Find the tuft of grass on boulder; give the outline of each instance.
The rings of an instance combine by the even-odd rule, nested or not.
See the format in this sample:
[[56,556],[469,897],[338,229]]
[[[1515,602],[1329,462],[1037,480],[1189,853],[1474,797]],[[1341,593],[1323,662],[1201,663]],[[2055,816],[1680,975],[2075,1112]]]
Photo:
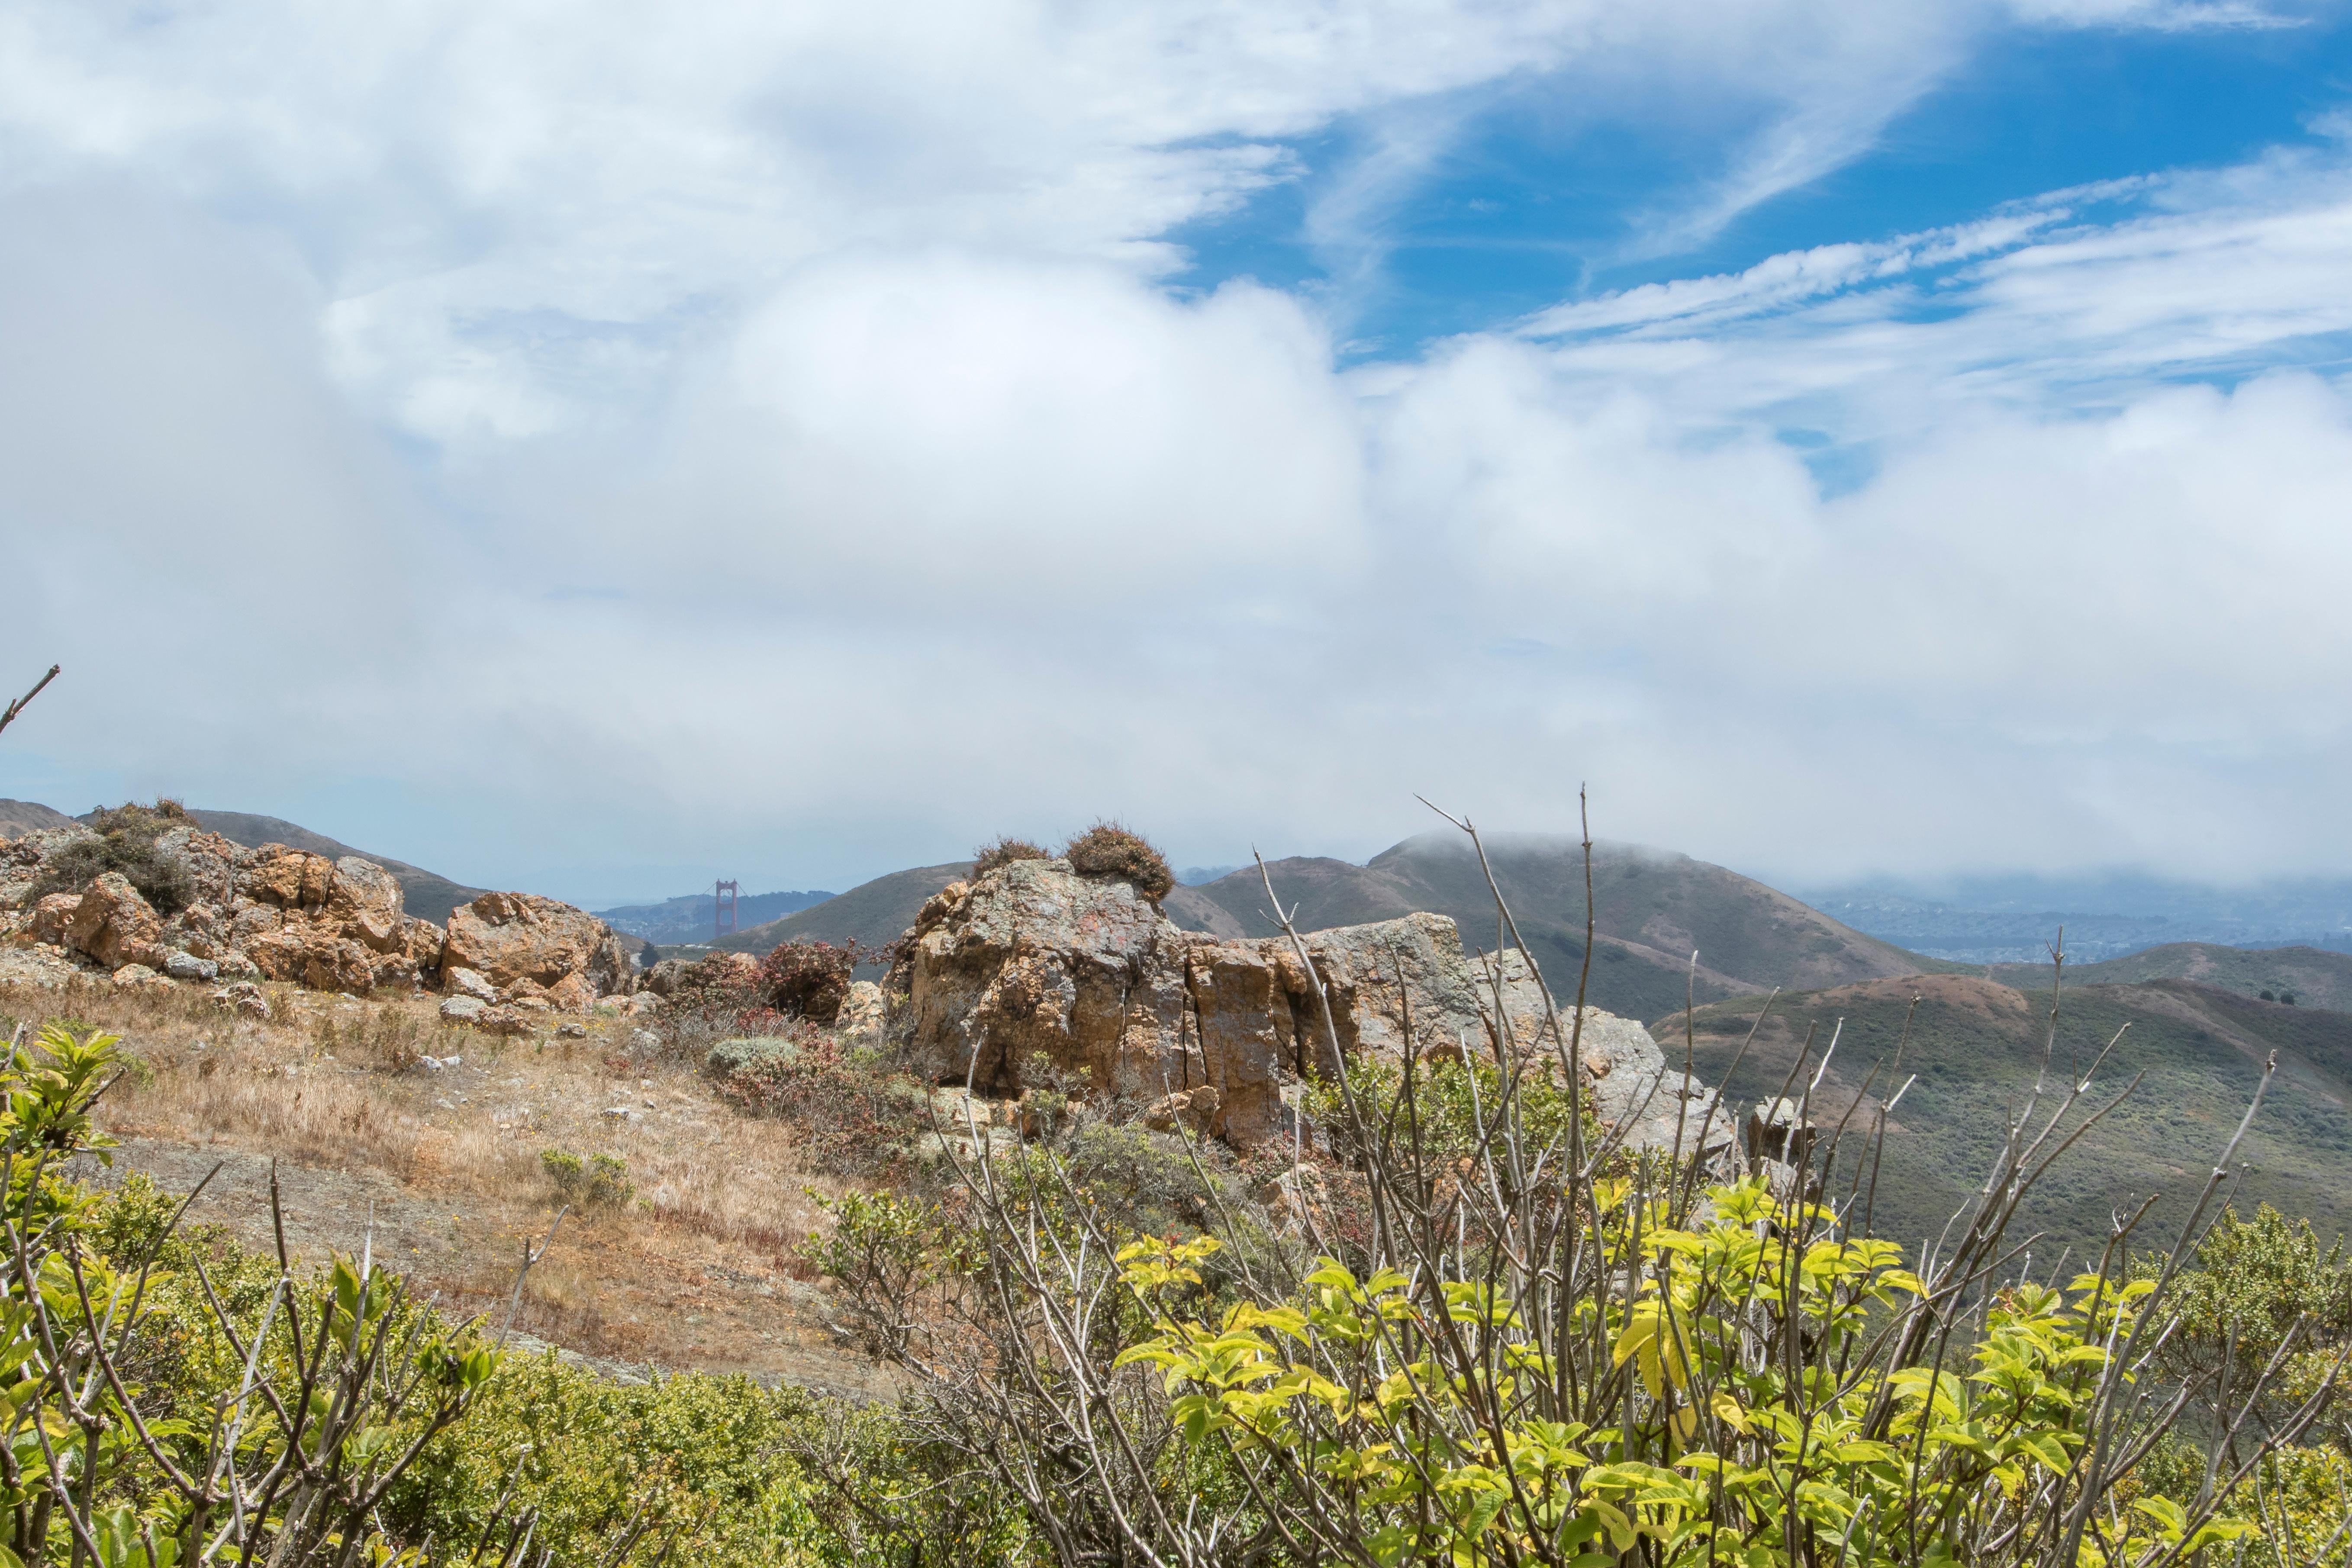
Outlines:
[[1083,876],[1126,880],[1152,903],[1158,904],[1176,885],[1173,872],[1163,855],[1140,836],[1113,821],[1102,821],[1071,839],[1063,852],[1076,871]]
[[975,850],[971,878],[975,880],[1011,863],[1026,860],[1041,860],[1051,858],[1047,850],[1033,842],[1004,835]]

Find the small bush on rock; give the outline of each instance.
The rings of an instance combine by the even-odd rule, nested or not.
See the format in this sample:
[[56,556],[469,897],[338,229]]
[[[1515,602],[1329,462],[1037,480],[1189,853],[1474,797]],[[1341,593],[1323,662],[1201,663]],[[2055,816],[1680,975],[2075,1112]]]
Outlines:
[[793,942],[778,945],[760,963],[756,985],[766,1005],[781,1015],[800,1017],[827,1027],[837,1021],[861,956],[855,941],[839,947],[823,942]]
[[50,893],[86,891],[99,876],[110,871],[121,873],[160,914],[173,915],[192,901],[194,889],[187,870],[179,861],[156,852],[155,838],[171,828],[191,825],[184,807],[175,801],[159,800],[151,806],[131,804],[95,813],[88,824],[100,837],[77,840],[46,858],[43,873],[27,894],[27,903]]
[[975,880],[1007,865],[1024,860],[1044,860],[1051,858],[1045,848],[1030,841],[1007,836],[998,838],[976,850],[971,877]]
[[1165,857],[1140,836],[1114,822],[1099,822],[1070,841],[1063,853],[1081,876],[1123,879],[1155,905],[1175,888],[1175,878]]

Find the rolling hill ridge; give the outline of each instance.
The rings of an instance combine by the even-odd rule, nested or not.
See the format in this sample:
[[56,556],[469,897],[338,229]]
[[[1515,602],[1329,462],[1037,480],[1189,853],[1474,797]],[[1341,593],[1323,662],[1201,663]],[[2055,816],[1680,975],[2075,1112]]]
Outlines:
[[[2159,1194],[2153,1225],[2173,1224],[2228,1140],[2274,1050],[2281,1067],[2240,1155],[2249,1168],[2235,1192],[2242,1207],[2266,1201],[2291,1215],[2308,1215],[2323,1234],[2352,1228],[2352,1014],[2266,1003],[2200,982],[2168,979],[2065,985],[2061,993],[2049,1082],[2061,1086],[2116,1041],[2084,1109],[2132,1090],[2060,1163],[2025,1205],[2029,1223],[2077,1249],[2102,1237],[2113,1214]],[[1973,975],[1938,974],[1877,980],[1779,996],[1765,1014],[1761,996],[1703,1005],[1686,1022],[1680,1010],[1654,1017],[1649,1026],[1672,1062],[1688,1051],[1702,1079],[1721,1084],[1737,1115],[1792,1082],[1797,1093],[1820,1075],[1811,1115],[1826,1127],[1854,1110],[1852,1126],[1867,1128],[1880,1105],[1897,1096],[1876,1178],[1873,1223],[1878,1233],[1911,1242],[1934,1234],[1990,1173],[2010,1114],[2032,1093],[2050,1038],[2052,994]],[[1727,1083],[1724,1080],[1752,1026],[1756,1038]],[[1855,1168],[1842,1166],[1840,1198]]]
[[[1612,842],[1594,845],[1592,870],[1596,939],[1589,995],[1593,1005],[1625,1016],[1648,1017],[1683,1005],[1688,988],[1703,1002],[1768,991],[1776,985],[1809,987],[1953,968],[1852,930],[1760,882],[1681,854]],[[1496,906],[1477,861],[1461,835],[1447,831],[1409,837],[1360,867],[1335,859],[1297,858],[1268,863],[1277,895],[1297,907],[1302,930],[1350,925],[1425,910],[1454,918],[1466,947],[1488,951],[1497,945]],[[1520,931],[1557,994],[1572,998],[1582,957],[1586,910],[1582,845],[1565,837],[1499,834],[1486,836],[1488,858]],[[1171,893],[1163,907],[1181,927],[1228,936],[1264,936],[1274,930],[1259,873],[1255,868]]]

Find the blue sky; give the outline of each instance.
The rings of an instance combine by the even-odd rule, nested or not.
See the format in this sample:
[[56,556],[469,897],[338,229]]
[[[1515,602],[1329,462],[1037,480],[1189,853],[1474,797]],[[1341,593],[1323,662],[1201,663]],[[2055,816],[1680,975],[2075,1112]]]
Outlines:
[[666,896],[723,873],[761,887],[838,886],[1010,831],[1045,837],[1119,814],[1194,864],[1267,850],[1364,856],[1424,826],[1416,791],[1505,827],[1561,828],[1589,780],[1602,828],[1783,879],[2122,868],[2213,879],[2351,872],[2347,501],[2352,503],[2352,43],[2341,6],[2134,0],[1378,3],[739,9],[434,1],[357,16],[268,0],[123,10],[26,0],[0,16],[0,534],[25,683],[54,658],[68,675],[0,745],[0,794],[79,808],[136,792],[278,815],[459,877],[597,900]]
[[[1362,251],[1336,257],[1315,241],[1308,215],[1360,164],[1378,124],[1341,124],[1293,143],[1300,174],[1241,207],[1175,231],[1190,253],[1179,281],[1201,289],[1246,278],[1304,292],[1346,294],[1353,360],[1409,355],[1435,338],[1486,330],[1570,298],[1704,273],[1737,271],[1775,254],[1951,225],[2046,193],[2168,170],[2228,167],[2275,148],[2315,144],[2314,126],[2352,97],[2352,40],[2337,14],[2302,12],[2290,26],[2166,30],[2006,30],[1983,39],[1965,62],[1896,114],[1851,160],[1729,216],[1718,228],[1664,249],[1654,236],[1660,219],[1723,174],[1740,144],[1720,128],[1614,117],[1587,124],[1558,103],[1569,85],[1551,79],[1461,104],[1458,121],[1365,235]],[[1349,286],[1354,267],[1376,268],[1375,279]]]

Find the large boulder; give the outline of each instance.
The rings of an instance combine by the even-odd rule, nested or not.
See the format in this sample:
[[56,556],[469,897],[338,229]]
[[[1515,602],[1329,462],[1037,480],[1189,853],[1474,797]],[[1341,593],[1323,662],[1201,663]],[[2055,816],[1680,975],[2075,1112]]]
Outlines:
[[[336,860],[275,844],[243,850],[213,835],[197,835],[177,847],[202,888],[227,888],[227,904],[195,904],[174,920],[184,945],[245,956],[263,976],[311,988],[362,994],[383,986],[412,986],[437,975],[443,942],[439,927],[404,912],[398,881],[377,864],[352,855]],[[158,839],[161,846],[180,836],[173,833]]]
[[[1333,1036],[1341,1052],[1392,1056],[1449,1043],[1457,1050],[1531,1049],[1542,1027],[1542,994],[1529,975],[1505,973],[1503,1016],[1494,1017],[1493,973],[1465,958],[1453,921],[1430,914],[1308,934],[1303,944],[1332,1015],[1327,1030],[1316,987],[1288,938],[1226,942],[1181,930],[1124,882],[1079,878],[1065,860],[1016,861],[927,903],[886,989],[909,996],[900,1032],[910,1067],[939,1082],[971,1082],[995,1095],[1081,1074],[1092,1089],[1151,1106],[1160,1119],[1192,1123],[1246,1148],[1288,1134],[1285,1090],[1310,1072],[1330,1076]],[[1608,1066],[1591,1079],[1604,1113],[1644,1121],[1664,1060],[1639,1025],[1588,1008],[1584,1031]]]
[[629,994],[636,981],[633,951],[605,922],[572,906],[537,895],[492,891],[452,911],[441,959],[443,975],[465,968],[487,982],[503,1003],[541,1002],[566,1011],[583,1011],[600,997]]
[[157,836],[154,846],[159,855],[176,862],[187,874],[190,889],[190,906],[227,907],[234,901],[239,861],[253,853],[224,837],[190,825],[174,827]]
[[152,966],[162,962],[163,921],[151,905],[120,872],[100,873],[75,908],[67,933],[67,944],[111,970],[129,965]]

